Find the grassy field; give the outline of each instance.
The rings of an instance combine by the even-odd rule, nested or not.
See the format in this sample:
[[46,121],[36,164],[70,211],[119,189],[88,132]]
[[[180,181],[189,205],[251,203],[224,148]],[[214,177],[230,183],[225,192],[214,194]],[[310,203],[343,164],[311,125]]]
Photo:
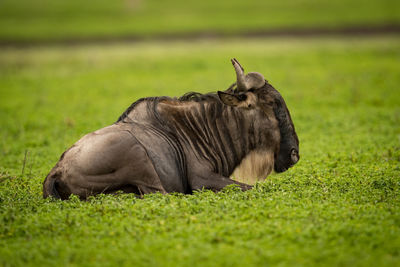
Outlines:
[[27,42],[49,40],[74,40],[96,38],[108,38],[129,36],[138,37],[150,37],[155,35],[180,34],[204,32],[216,32],[222,34],[240,33],[252,31],[287,28],[303,28],[316,27],[333,28],[353,26],[373,26],[400,23],[400,2],[396,0],[338,0],[334,1],[326,0],[282,0],[278,1],[240,0],[205,0],[201,1],[173,0],[164,1],[148,0],[116,0],[112,1],[104,0],[90,1],[68,0],[1,0],[0,5],[0,41]]
[[[212,41],[204,42],[143,43],[131,45],[5,49],[0,52],[0,266],[78,265],[181,266],[255,266],[275,264],[286,266],[400,266],[400,37],[383,38],[311,39],[273,39]],[[135,100],[144,96],[164,95],[177,96],[192,89],[203,92],[225,89],[236,79],[229,59],[236,56],[248,71],[260,71],[282,93],[288,105],[299,136],[301,160],[295,167],[284,173],[273,175],[250,191],[242,193],[233,187],[217,194],[206,191],[188,195],[149,195],[139,200],[131,195],[100,196],[85,202],[72,198],[68,201],[42,200],[41,183],[62,152],[86,133],[110,124]]]

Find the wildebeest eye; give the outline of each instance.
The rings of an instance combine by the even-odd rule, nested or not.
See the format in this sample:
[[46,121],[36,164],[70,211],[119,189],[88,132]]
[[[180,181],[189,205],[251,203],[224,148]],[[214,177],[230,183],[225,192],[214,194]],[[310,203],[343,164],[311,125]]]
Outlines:
[[237,96],[238,100],[243,101],[247,99],[247,95],[243,94],[241,94]]

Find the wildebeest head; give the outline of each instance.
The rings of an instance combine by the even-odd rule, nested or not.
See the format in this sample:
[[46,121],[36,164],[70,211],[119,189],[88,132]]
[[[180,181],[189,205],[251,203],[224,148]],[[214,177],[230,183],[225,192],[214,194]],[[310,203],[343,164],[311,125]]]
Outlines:
[[274,170],[277,172],[283,172],[298,162],[299,158],[299,141],[288,109],[284,100],[278,91],[258,72],[251,72],[245,75],[244,70],[236,59],[231,59],[232,63],[235,69],[237,78],[236,85],[236,90],[231,88],[224,92],[217,92],[222,102],[230,106],[234,106],[239,108],[254,109],[259,109],[267,121],[271,118],[269,117],[273,115],[278,122],[280,137],[280,143],[275,152]]

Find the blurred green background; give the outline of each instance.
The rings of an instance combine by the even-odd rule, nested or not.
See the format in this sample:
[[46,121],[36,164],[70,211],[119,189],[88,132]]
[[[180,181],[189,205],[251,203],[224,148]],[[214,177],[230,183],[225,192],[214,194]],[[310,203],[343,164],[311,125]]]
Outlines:
[[[319,266],[400,266],[400,0],[329,0],[268,1],[242,0],[204,1],[108,0],[91,1],[65,0],[0,0],[0,266]],[[42,199],[42,182],[62,153],[82,136],[114,122],[131,103],[142,97],[163,95],[178,96],[188,91],[206,92],[225,89],[236,79],[229,59],[236,56],[247,71],[260,71],[282,95],[288,106],[299,137],[301,161],[285,173],[271,175],[254,189],[243,193],[232,188],[217,194],[205,191],[190,195],[148,195],[142,200],[130,195],[99,196],[86,202],[73,198],[67,202]],[[306,38],[295,32],[305,30],[322,32]],[[287,34],[278,38],[267,38],[271,32]],[[248,33],[257,38],[243,38]]]
[[7,41],[21,42],[47,40],[74,40],[78,39],[128,37],[146,38],[160,35],[199,34],[234,34],[255,31],[278,29],[322,28],[333,29],[360,26],[365,27],[369,26],[396,25],[400,24],[400,1],[394,0],[283,0],[278,1],[240,0],[205,0],[201,1],[187,0],[113,0],[84,1],[74,0],[67,1],[61,0],[0,0],[0,40]]

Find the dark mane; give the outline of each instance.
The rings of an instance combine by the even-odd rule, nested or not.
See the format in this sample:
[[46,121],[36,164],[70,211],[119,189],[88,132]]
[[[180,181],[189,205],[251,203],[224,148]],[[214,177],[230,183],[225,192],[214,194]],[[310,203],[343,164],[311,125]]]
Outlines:
[[203,94],[196,92],[190,92],[186,93],[177,99],[180,101],[185,102],[192,101],[196,102],[209,101],[215,101],[219,102],[219,98],[217,94],[218,93],[212,92],[204,94]]
[[[211,101],[209,100],[220,102],[220,100],[217,93],[215,92],[211,92],[204,94],[196,92],[188,92],[177,99],[180,101],[193,101],[198,102],[207,101]],[[233,93],[235,89],[236,83],[233,83],[229,88],[224,91],[227,92]]]
[[[215,92],[211,92],[204,94],[197,92],[188,92],[183,95],[177,98],[174,98],[179,101],[186,102],[192,101],[197,102],[201,102],[205,101],[209,102],[211,101],[215,103],[220,103],[220,100],[217,93]],[[165,97],[150,97],[142,98],[136,101],[129,106],[120,116],[116,122],[116,123],[121,121],[128,116],[128,115],[137,105],[146,100],[149,101],[156,102],[162,99],[169,98],[164,96]],[[229,87],[226,91],[233,91],[236,84],[236,82]]]

